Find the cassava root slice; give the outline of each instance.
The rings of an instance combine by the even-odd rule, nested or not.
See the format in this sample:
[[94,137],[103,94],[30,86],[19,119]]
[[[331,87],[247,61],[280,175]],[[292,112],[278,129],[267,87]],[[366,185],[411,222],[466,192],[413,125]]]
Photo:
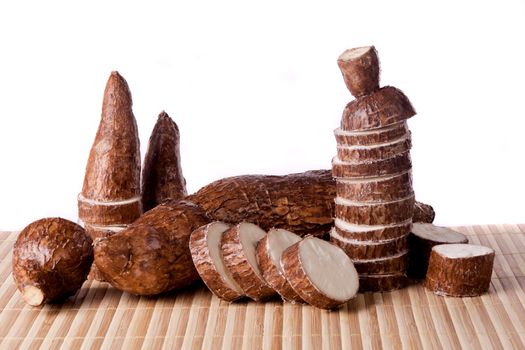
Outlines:
[[335,178],[372,178],[380,176],[399,174],[411,170],[412,165],[409,151],[394,156],[390,158],[376,160],[372,161],[354,162],[348,162],[341,160],[337,157],[334,157],[332,161],[332,173]]
[[401,122],[384,128],[375,129],[370,131],[345,131],[340,128],[334,129],[334,134],[338,145],[370,145],[389,142],[399,138],[410,133],[406,122]]
[[211,219],[233,224],[244,221],[256,224],[265,230],[277,227],[291,231],[301,236],[308,234],[323,235],[328,233],[333,222],[334,198],[336,193],[335,184],[330,171],[322,170],[315,170],[302,173],[281,176],[259,175],[248,175],[225,178],[214,182],[202,188],[197,192],[187,198],[203,208]]
[[233,278],[241,288],[246,296],[256,301],[262,301],[276,295],[276,292],[267,284],[257,263],[256,250],[257,243],[266,236],[266,232],[256,225],[249,223],[243,222],[230,228],[222,235],[221,248],[226,268],[230,271]]
[[13,248],[12,267],[12,273],[17,287],[22,294],[24,301],[32,306],[38,306],[46,303],[63,299],[76,293],[86,279],[93,260],[92,241],[82,227],[70,221],[60,218],[47,218],[33,222],[23,229],[19,235]]
[[406,271],[408,263],[408,251],[404,251],[396,255],[373,259],[352,259],[354,266],[359,274],[388,274],[403,273]]
[[372,179],[336,179],[336,187],[337,195],[342,198],[355,201],[369,202],[384,201],[393,201],[408,197],[413,195],[412,182],[412,174],[410,170],[406,172],[392,176],[385,176]]
[[414,211],[413,222],[430,223],[434,221],[435,216],[435,212],[432,206],[417,201],[415,202]]
[[378,241],[359,241],[346,239],[338,235],[336,231],[332,230],[330,234],[330,241],[345,251],[345,252],[352,260],[357,259],[376,259],[399,254],[408,250],[408,246],[407,240],[409,235],[402,236],[398,238]]
[[339,57],[337,62],[343,76],[346,85],[350,92],[356,97],[367,95],[379,89],[379,81],[380,69],[378,56],[374,46],[366,46],[345,50]]
[[373,93],[354,100],[347,104],[344,110],[341,122],[341,129],[349,131],[366,130],[381,128],[404,121],[415,115],[416,113],[409,100],[402,91],[394,87],[387,86],[378,90]]
[[225,266],[221,250],[221,242],[224,232],[230,228],[230,225],[220,222],[213,222],[195,230],[190,237],[189,245],[194,264],[200,276],[210,291],[218,297],[226,301],[233,301],[244,296],[242,289],[233,278],[230,272]]
[[175,200],[181,199],[187,195],[186,182],[183,176],[180,159],[180,133],[177,125],[164,110],[159,116],[150,137],[147,151],[145,157],[142,175],[142,195],[143,211],[149,210],[168,199]]
[[333,309],[345,303],[356,295],[359,285],[358,275],[351,261],[343,250],[328,242],[312,236],[308,236],[301,241],[291,246],[282,253],[281,264],[284,275],[292,287],[301,298],[309,304],[322,309]]
[[408,279],[405,273],[397,273],[395,274],[388,274],[366,275],[359,275],[359,292],[363,293],[368,292],[386,292],[395,290],[403,288],[408,284]]
[[402,222],[411,219],[413,215],[414,203],[414,195],[403,199],[390,202],[377,203],[357,202],[350,201],[340,197],[336,197],[335,202],[336,207],[335,212],[336,217],[351,223],[365,225],[387,225]]
[[411,139],[409,134],[385,143],[370,145],[353,145],[349,146],[339,145],[337,147],[337,155],[339,160],[351,162],[370,161],[381,159],[387,159],[408,151],[411,149]]
[[389,225],[360,225],[349,223],[343,220],[336,218],[334,222],[335,226],[334,227],[338,235],[346,239],[362,241],[372,241],[394,239],[408,234],[412,226],[411,220],[406,221]]
[[293,289],[287,281],[283,274],[282,268],[280,264],[280,259],[283,252],[290,246],[300,241],[301,237],[289,231],[282,229],[271,229],[263,239],[257,244],[257,261],[263,276],[267,283],[282,297],[284,301],[295,302],[301,302],[302,300],[298,294]]
[[433,247],[430,258],[429,265],[425,281],[425,287],[438,295],[460,297],[471,297],[478,296],[488,291],[490,284],[495,254],[494,250],[484,246],[464,244],[445,244]]
[[408,275],[412,278],[419,279],[424,279],[427,272],[430,255],[433,247],[442,244],[468,243],[467,236],[448,228],[425,223],[414,223],[408,238],[409,252],[410,250]]

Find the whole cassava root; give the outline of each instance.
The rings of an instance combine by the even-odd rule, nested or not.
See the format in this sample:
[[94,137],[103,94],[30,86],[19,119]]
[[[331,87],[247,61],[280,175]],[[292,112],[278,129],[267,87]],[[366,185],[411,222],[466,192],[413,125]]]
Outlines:
[[182,201],[164,203],[147,212],[127,228],[111,236],[97,239],[94,244],[95,263],[103,277],[116,288],[137,295],[156,295],[186,286],[198,280],[199,276],[193,264],[189,246],[190,234],[199,227],[209,222],[204,212],[197,206],[189,201]]
[[37,306],[64,298],[75,294],[86,279],[93,260],[92,241],[82,227],[70,221],[60,218],[47,218],[33,222],[21,231],[14,246],[12,263],[14,280],[26,303],[33,306]]

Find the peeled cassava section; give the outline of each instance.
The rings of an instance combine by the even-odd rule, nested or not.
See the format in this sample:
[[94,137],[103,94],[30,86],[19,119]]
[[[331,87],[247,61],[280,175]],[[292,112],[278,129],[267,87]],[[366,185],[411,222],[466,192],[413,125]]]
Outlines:
[[159,115],[149,140],[148,149],[146,153],[142,175],[142,196],[143,210],[146,211],[151,209],[169,199],[176,200],[183,198],[187,195],[186,184],[182,171],[180,157],[180,133],[177,125],[164,111]]
[[160,205],[147,212],[127,228],[111,236],[95,240],[94,245],[95,261],[96,265],[105,279],[116,288],[137,295],[155,295],[187,286],[198,280],[199,276],[194,266],[189,246],[190,235],[196,229],[210,222],[201,208],[190,202],[182,201],[170,202]]
[[309,236],[285,250],[281,257],[281,265],[285,277],[297,294],[305,301],[315,307],[326,309],[333,309],[347,302],[355,296],[359,287],[359,281],[357,273],[351,261],[345,253],[338,247],[325,241],[312,236]]
[[282,229],[271,229],[263,239],[257,244],[257,258],[258,264],[267,283],[282,297],[284,301],[294,302],[298,302],[302,301],[301,297],[294,291],[284,276],[280,261],[282,254],[287,248],[301,240],[299,236],[289,231]]
[[226,268],[231,272],[233,278],[241,288],[246,296],[256,301],[264,300],[276,295],[276,292],[267,283],[264,279],[257,262],[256,251],[257,244],[266,236],[266,232],[256,225],[249,223],[243,222],[232,227],[224,233],[221,242],[221,248]]
[[408,238],[409,250],[410,250],[409,259],[409,264],[408,273],[410,277],[417,279],[424,279],[427,272],[430,255],[433,247],[442,244],[468,243],[467,236],[448,228],[425,223],[414,223]]
[[25,302],[33,306],[38,306],[50,302],[59,300],[75,294],[86,279],[93,260],[92,241],[81,226],[67,220],[59,218],[47,218],[33,222],[21,231],[13,248],[12,271],[15,282]]
[[471,297],[478,296],[486,292],[489,289],[495,254],[494,250],[484,246],[464,244],[446,244],[435,246],[432,250],[425,282],[425,287],[438,295],[461,297]]
[[277,227],[289,230],[301,236],[308,234],[319,235],[324,235],[328,233],[333,222],[335,187],[330,171],[324,170],[318,170],[282,176],[258,175],[249,175],[226,178],[214,182],[202,188],[188,198],[205,210],[207,215],[214,220],[222,221],[235,224],[244,221],[256,224],[265,230]]
[[226,301],[232,301],[240,298],[244,296],[242,289],[233,278],[230,272],[225,265],[221,249],[221,242],[223,234],[230,228],[230,225],[220,222],[213,222],[195,230],[191,235],[189,244],[193,261],[196,268],[200,276],[210,291],[218,297]]

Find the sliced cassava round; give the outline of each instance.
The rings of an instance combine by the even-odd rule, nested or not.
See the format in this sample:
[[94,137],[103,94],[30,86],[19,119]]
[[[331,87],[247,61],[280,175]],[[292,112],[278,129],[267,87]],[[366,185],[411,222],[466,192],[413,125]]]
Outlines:
[[373,93],[354,100],[347,104],[344,110],[341,122],[341,129],[350,131],[363,130],[367,130],[385,127],[404,121],[415,115],[416,113],[409,100],[402,91],[394,87],[387,86],[378,90]]
[[350,201],[340,197],[336,197],[335,202],[336,206],[335,211],[336,218],[339,218],[351,223],[365,225],[387,225],[402,222],[412,218],[414,205],[414,195],[403,199],[390,202],[376,203],[358,202]]
[[38,306],[50,302],[59,300],[75,294],[86,279],[93,261],[92,241],[82,227],[70,221],[60,218],[45,218],[34,222],[25,227],[18,236],[13,249],[12,264],[12,273],[17,287],[22,294],[24,301],[32,306]]
[[367,179],[337,178],[336,185],[337,196],[349,200],[366,202],[387,201],[393,201],[408,197],[413,195],[412,180],[412,171],[406,172],[392,176],[388,175],[371,179]]
[[407,235],[410,231],[412,224],[411,220],[407,220],[403,222],[387,225],[363,225],[353,224],[340,219],[336,218],[334,222],[335,226],[334,227],[338,235],[346,239],[362,241],[370,241],[394,239]]
[[458,232],[448,228],[426,223],[414,223],[409,236],[408,241],[410,253],[409,256],[409,264],[408,275],[413,278],[420,279],[426,278],[425,277],[428,267],[429,260],[432,249],[434,246],[442,244],[469,243],[466,236]]
[[366,46],[345,50],[339,57],[337,62],[343,76],[346,85],[350,92],[357,98],[371,93],[379,89],[379,77],[380,73],[379,60],[374,46]]
[[371,161],[353,162],[349,162],[341,160],[337,157],[334,157],[332,161],[332,173],[335,178],[370,178],[382,176],[399,174],[411,170],[411,160],[409,151],[390,158]]
[[175,200],[181,199],[187,195],[186,182],[183,176],[180,160],[180,134],[177,124],[163,111],[159,116],[150,137],[147,151],[145,156],[144,167],[142,173],[142,202],[144,211],[149,210],[168,199]]
[[354,266],[359,274],[386,274],[405,273],[408,265],[408,251],[406,250],[400,253],[395,255],[372,259],[352,259]]
[[100,201],[84,198],[81,193],[78,197],[78,207],[79,217],[84,223],[99,226],[127,225],[133,222],[142,214],[141,198],[140,196],[120,201]]
[[335,184],[330,171],[322,170],[280,176],[260,175],[248,175],[231,177],[216,181],[202,188],[188,198],[204,209],[211,219],[234,224],[244,221],[256,224],[265,230],[277,227],[289,230],[301,236],[308,234],[321,235],[328,233],[333,222],[333,217],[335,190]]
[[280,264],[280,259],[283,252],[290,246],[300,241],[301,237],[289,231],[282,229],[271,229],[263,239],[257,244],[257,261],[263,276],[267,283],[282,297],[284,301],[295,302],[299,302],[303,300],[299,296],[293,289],[287,281],[283,274],[282,268]]
[[363,293],[368,292],[386,292],[395,290],[403,288],[408,285],[408,279],[405,273],[396,273],[394,274],[359,275],[359,292]]
[[276,291],[270,287],[264,279],[257,262],[256,251],[257,244],[266,236],[266,232],[256,225],[250,223],[242,222],[230,228],[222,235],[221,248],[226,268],[230,271],[233,278],[241,288],[246,296],[256,301],[262,301],[276,295]]
[[226,301],[232,301],[240,298],[244,296],[242,289],[233,278],[230,272],[226,267],[223,258],[221,248],[221,242],[224,232],[230,228],[230,225],[220,222],[213,222],[195,230],[190,237],[189,245],[194,264],[200,276],[210,291],[220,298]]
[[416,201],[414,207],[414,209],[413,222],[430,223],[434,221],[435,216],[435,212],[432,206],[421,202]]
[[360,131],[345,131],[340,128],[334,129],[334,134],[338,145],[370,145],[392,141],[410,133],[406,122],[401,122],[384,128]]
[[401,136],[400,138],[388,142],[371,145],[337,145],[337,155],[339,160],[352,162],[365,161],[370,161],[390,158],[398,154],[405,153],[411,149],[411,139],[409,134]]
[[137,295],[155,295],[170,291],[187,286],[198,280],[199,276],[194,266],[189,246],[190,235],[195,229],[210,222],[202,209],[190,202],[183,200],[163,203],[148,211],[127,228],[110,236],[95,240],[94,247],[95,262],[104,279],[118,289]]
[[478,296],[486,292],[489,289],[492,272],[495,254],[494,250],[488,247],[478,245],[460,244],[445,244],[433,247],[430,258],[429,265],[425,281],[425,287],[438,295],[461,297],[471,297]]
[[336,231],[332,230],[330,233],[330,241],[344,250],[351,259],[376,259],[399,254],[408,250],[407,235],[392,239],[373,241],[363,241],[347,239],[338,235]]
[[299,296],[309,304],[322,309],[330,309],[340,306],[355,296],[359,286],[358,275],[351,261],[342,249],[328,242],[312,236],[308,236],[301,241],[291,246],[284,251],[281,257],[281,264],[284,276]]

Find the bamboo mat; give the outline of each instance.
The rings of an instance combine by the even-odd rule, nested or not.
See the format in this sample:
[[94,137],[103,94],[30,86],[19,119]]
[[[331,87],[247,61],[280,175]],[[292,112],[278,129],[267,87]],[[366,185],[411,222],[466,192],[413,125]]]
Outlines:
[[87,282],[78,293],[64,304],[32,308],[22,301],[11,277],[11,250],[17,233],[0,233],[0,349],[141,349],[354,349],[399,349],[525,349],[525,225],[490,225],[455,228],[469,236],[470,242],[493,247],[496,252],[494,271],[489,292],[478,298],[446,298],[433,295],[419,285],[412,285],[402,290],[389,293],[361,294],[339,310],[330,312],[303,305],[284,304],[277,301],[264,303],[244,302],[229,304],[214,297],[202,286],[158,298],[137,297],[117,291],[105,283]]

